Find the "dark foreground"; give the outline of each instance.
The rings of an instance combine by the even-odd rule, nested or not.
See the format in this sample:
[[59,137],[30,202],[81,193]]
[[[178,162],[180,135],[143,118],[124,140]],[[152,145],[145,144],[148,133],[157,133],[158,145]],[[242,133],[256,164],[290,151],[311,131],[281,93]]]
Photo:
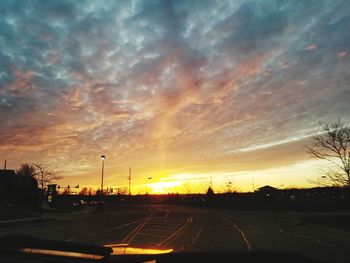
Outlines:
[[350,260],[349,246],[350,242],[350,232],[329,227],[313,224],[306,220],[299,219],[322,214],[323,213],[296,212],[286,212],[214,210],[168,205],[110,205],[102,212],[87,210],[76,213],[51,215],[57,217],[56,221],[36,222],[22,224],[0,225],[0,234],[28,234],[42,238],[103,245],[121,243],[126,243],[132,246],[163,249],[164,248],[172,248],[176,252],[217,252],[250,251],[262,250],[295,253],[316,259],[333,262],[340,262]]

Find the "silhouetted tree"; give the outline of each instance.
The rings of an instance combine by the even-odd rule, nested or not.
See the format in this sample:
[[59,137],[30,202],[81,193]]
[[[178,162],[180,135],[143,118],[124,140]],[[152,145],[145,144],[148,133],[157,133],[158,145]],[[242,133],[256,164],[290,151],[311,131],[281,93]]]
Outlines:
[[214,193],[213,189],[209,186],[207,191],[206,194],[207,195],[214,195]]
[[345,126],[341,120],[337,120],[339,121],[328,123],[320,123],[320,129],[316,131],[314,136],[312,137],[312,141],[311,145],[307,147],[307,151],[313,156],[320,159],[326,160],[332,164],[333,166],[327,170],[324,170],[325,176],[322,177],[327,181],[330,182],[334,185],[343,186],[350,186],[350,128]]
[[127,195],[128,191],[128,189],[124,188],[117,188],[117,193],[115,194],[120,195]]
[[61,194],[64,195],[69,195],[71,192],[72,191],[68,188],[67,188],[63,190]]
[[233,186],[232,188],[232,182],[228,182],[226,185],[225,193],[232,193],[236,192],[236,190]]
[[105,188],[104,188],[102,192],[101,189],[96,190],[95,194],[98,195],[111,195],[113,191],[112,188],[107,188],[109,187]]
[[95,191],[91,188],[89,188],[87,192],[88,196],[89,194],[90,196],[95,194]]
[[15,196],[25,198],[27,202],[28,201],[33,201],[38,198],[37,197],[38,183],[35,177],[36,171],[34,166],[30,164],[26,163],[22,163],[24,164],[21,164],[19,169],[15,171],[16,177],[11,180],[13,184],[13,186],[9,188],[15,191]]
[[44,188],[47,184],[51,183],[55,180],[61,179],[64,177],[57,175],[57,173],[56,172],[50,169],[46,166],[42,164],[35,164],[23,163],[17,171],[16,169],[16,175],[23,176],[28,176],[33,178],[37,181],[40,186],[41,189],[45,189]]
[[88,188],[86,187],[84,187],[80,190],[79,195],[87,195],[88,193]]
[[191,194],[192,192],[192,188],[190,184],[191,183],[185,182],[187,183],[183,183],[182,186],[184,190],[185,194]]
[[100,196],[98,195],[103,195],[103,192],[105,192],[100,190],[102,189],[97,189],[95,193],[95,195]]
[[36,177],[36,172],[37,172],[34,165],[26,163],[22,163],[24,164],[21,164],[19,169],[17,170],[16,171],[16,175],[21,176],[26,176],[34,178]]
[[57,175],[57,173],[46,166],[42,164],[33,164],[36,170],[35,177],[39,184],[42,190],[48,184],[52,183],[54,180],[58,180],[64,178],[61,176]]

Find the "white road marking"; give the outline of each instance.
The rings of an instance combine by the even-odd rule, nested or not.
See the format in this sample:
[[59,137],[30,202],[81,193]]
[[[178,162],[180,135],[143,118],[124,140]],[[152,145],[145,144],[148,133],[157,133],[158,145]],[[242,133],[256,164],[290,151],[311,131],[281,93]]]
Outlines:
[[246,237],[244,233],[234,222],[229,219],[225,217],[222,217],[222,219],[230,223],[231,223],[232,226],[241,234],[242,238],[245,243],[247,247],[247,250],[251,250],[252,247],[249,241]]
[[174,232],[168,237],[164,240],[158,243],[157,245],[160,246],[164,245],[168,243],[176,238],[184,232],[192,222],[193,221],[193,217],[188,217],[188,218],[185,224],[178,229]]
[[111,231],[129,226],[137,223],[143,220],[144,219],[140,219],[140,220],[133,221],[128,223],[116,226],[111,228],[105,229],[101,231],[93,232],[88,234],[82,235],[78,237],[75,237],[71,238],[65,240],[67,241],[72,241],[81,238],[88,237],[100,234],[101,233],[105,233]]
[[[130,244],[134,240],[136,236],[160,238],[164,240],[154,245],[160,246],[164,245],[168,243],[176,238],[184,232],[193,221],[193,217],[188,217],[186,222],[183,224],[184,218],[173,218],[169,217],[170,211],[166,209],[158,209],[161,211],[166,213],[162,216],[157,215],[157,213],[154,213],[147,217],[120,242]],[[170,231],[174,231],[169,235],[166,233]],[[145,242],[148,244],[151,242]],[[155,214],[155,216],[152,215]]]
[[[256,232],[261,232],[261,230],[255,226],[247,222],[244,222],[236,217],[230,217],[237,221],[241,223],[242,224],[244,224],[248,226],[254,230]],[[231,216],[229,216],[225,214],[225,216],[229,217]]]
[[150,216],[148,217],[147,217],[132,231],[120,242],[123,243],[131,243],[132,241],[135,237],[147,223],[151,218]]
[[199,239],[200,235],[203,230],[200,228],[198,228],[196,234],[192,240],[191,239],[191,243],[186,246],[188,248],[192,247],[197,241]]

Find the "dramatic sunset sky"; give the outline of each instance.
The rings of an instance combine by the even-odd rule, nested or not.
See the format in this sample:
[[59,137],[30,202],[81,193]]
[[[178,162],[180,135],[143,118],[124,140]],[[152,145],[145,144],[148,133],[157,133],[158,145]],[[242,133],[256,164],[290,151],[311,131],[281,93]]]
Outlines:
[[17,169],[22,162],[46,163],[65,177],[58,184],[99,187],[101,171],[101,154],[106,155],[105,170],[105,187],[127,187],[128,166],[132,166],[133,192],[204,192],[212,176],[215,191],[222,191],[229,181],[239,191],[252,191],[254,178],[255,188],[268,184],[276,187],[313,186],[307,181],[319,176],[318,169],[321,164],[306,154],[304,148],[320,121],[331,121],[341,117],[347,124],[350,120],[350,6],[348,1],[284,1],[280,0],[232,1],[47,1],[12,1],[2,0],[0,5],[0,155],[2,160],[7,159],[7,168]]

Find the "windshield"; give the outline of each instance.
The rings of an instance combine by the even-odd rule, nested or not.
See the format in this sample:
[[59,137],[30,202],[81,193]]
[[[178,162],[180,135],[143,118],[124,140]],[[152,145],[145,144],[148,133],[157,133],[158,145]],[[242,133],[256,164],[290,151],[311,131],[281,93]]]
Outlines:
[[347,1],[276,1],[272,0],[224,1],[118,1],[96,0],[72,1],[7,1],[0,1],[0,154],[3,164],[0,171],[0,235],[14,234],[29,235],[43,239],[110,246],[119,252],[121,244],[133,253],[182,252],[252,252],[261,250],[293,253],[314,259],[337,262],[350,258],[349,250],[350,122],[350,59],[350,7]]

